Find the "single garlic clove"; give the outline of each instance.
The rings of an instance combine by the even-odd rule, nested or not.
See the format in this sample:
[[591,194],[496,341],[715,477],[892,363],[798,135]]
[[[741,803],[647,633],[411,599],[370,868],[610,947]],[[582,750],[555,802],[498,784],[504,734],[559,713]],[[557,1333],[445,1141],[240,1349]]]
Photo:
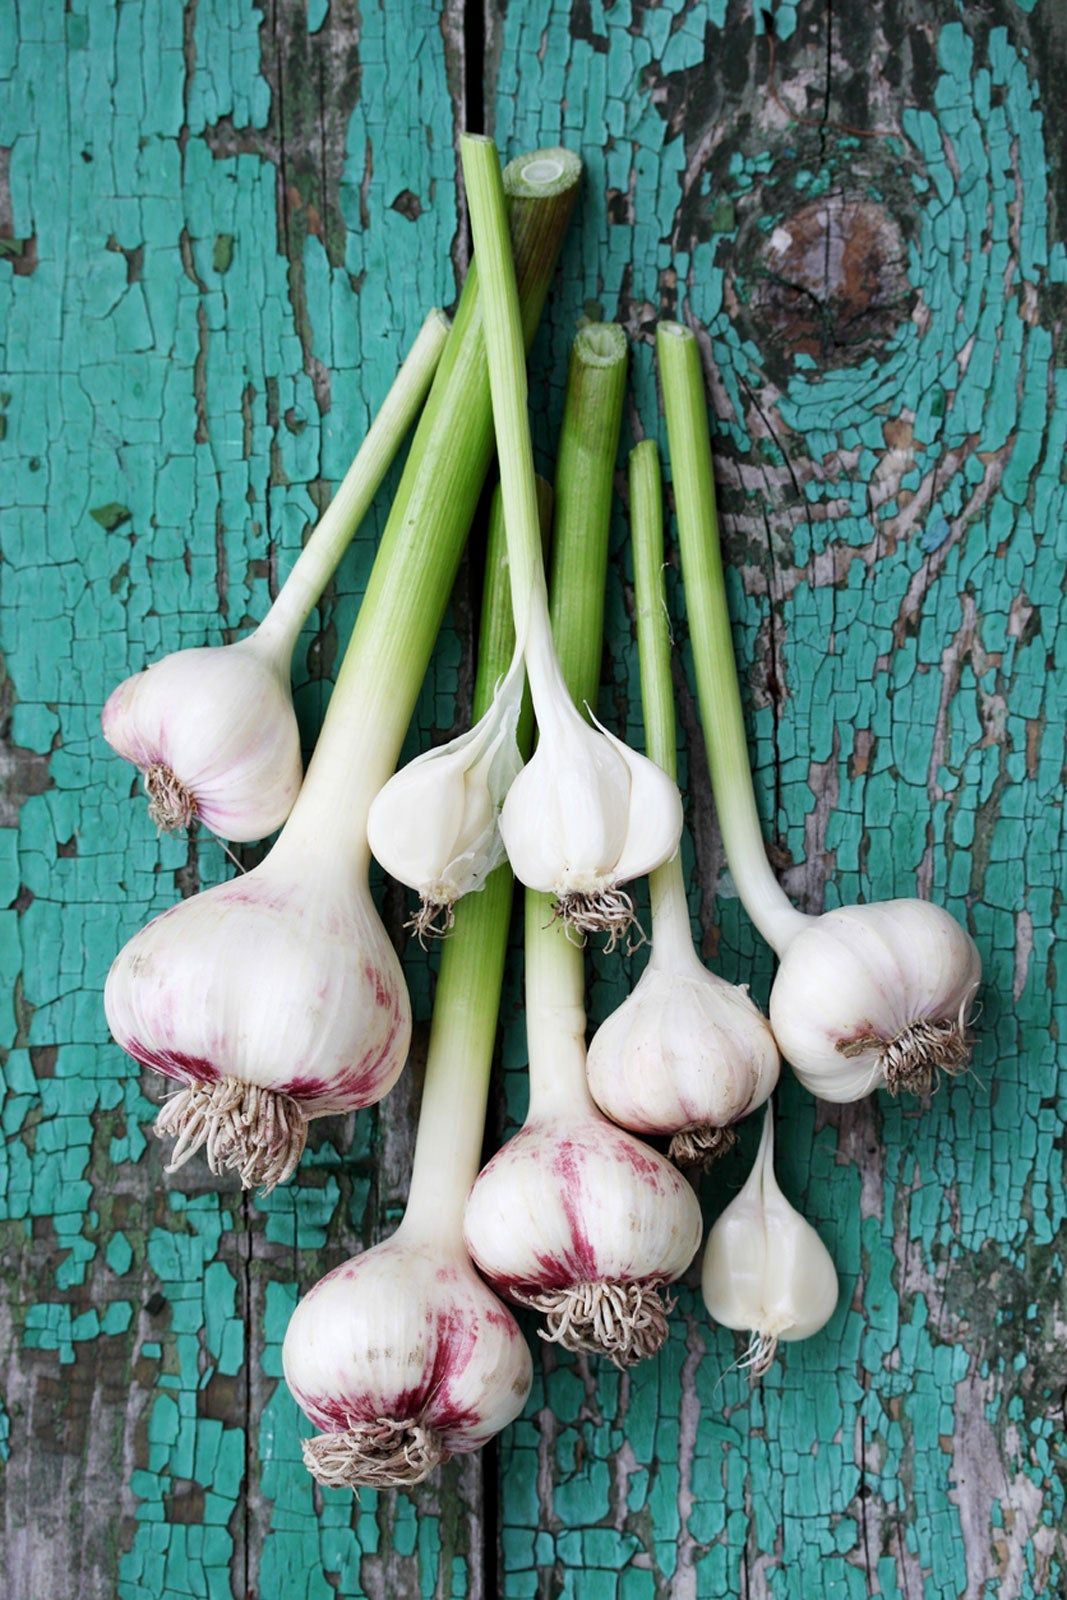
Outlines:
[[137,933],[116,957],[107,979],[104,1000],[108,1024],[117,1042],[137,1061],[184,1086],[161,1109],[156,1131],[177,1140],[169,1170],[174,1170],[203,1146],[212,1171],[237,1170],[245,1187],[271,1188],[291,1175],[302,1152],[309,1118],[357,1109],[380,1100],[404,1066],[410,1034],[410,1007],[400,965],[367,890],[324,862],[288,861],[281,845],[254,871],[177,904]]
[[153,821],[163,830],[184,827],[197,818],[221,837],[240,843],[263,838],[279,828],[290,812],[302,780],[300,744],[287,671],[280,670],[276,657],[254,635],[233,645],[177,651],[120,684],[109,697],[102,714],[102,730],[109,745],[143,772]]
[[368,841],[373,854],[391,875],[419,893],[422,904],[412,924],[420,936],[448,931],[456,899],[482,888],[488,876],[505,858],[498,826],[499,809],[523,763],[515,736],[525,683],[520,657],[516,660],[486,713],[474,727],[447,744],[418,756],[394,775],[374,799],[368,817]]
[[707,1309],[715,1321],[732,1330],[748,1332],[753,1336],[741,1364],[760,1377],[770,1366],[778,1342],[805,1339],[823,1327],[835,1311],[838,1298],[838,1280],[832,1258],[813,1227],[787,1202],[777,1183],[773,1167],[772,1109],[768,1107],[756,1160],[742,1190],[721,1215],[709,1232],[702,1269],[702,1291]]
[[515,875],[527,887],[555,895],[565,918],[584,932],[608,932],[613,944],[633,920],[633,906],[619,886],[669,858],[677,848],[682,826],[681,800],[675,785],[659,768],[602,730],[585,722],[568,700],[557,707],[550,728],[544,729],[536,753],[511,786],[500,816],[500,832]]
[[587,1061],[589,1088],[600,1109],[613,1121],[634,1132],[672,1138],[671,1156],[687,1164],[706,1162],[733,1143],[732,1125],[762,1104],[773,1091],[779,1075],[779,1055],[769,1024],[744,992],[705,969],[694,954],[684,965],[658,963],[655,953],[631,994],[601,1025],[590,1044]]
[[282,1355],[286,1382],[300,1407],[322,1434],[304,1442],[304,1463],[320,1483],[333,1486],[382,1488],[418,1484],[451,1455],[477,1450],[520,1414],[531,1387],[532,1365],[528,1348],[511,1313],[479,1279],[462,1250],[406,1241],[403,1228],[391,1239],[329,1273],[299,1302],[286,1333]]
[[682,1275],[698,1248],[702,1231],[699,1205],[690,1186],[667,1159],[590,1110],[589,1114],[533,1119],[487,1164],[471,1191],[465,1214],[465,1241],[477,1266],[499,1292],[546,1315],[548,1326],[542,1336],[573,1349],[605,1354],[622,1368],[656,1352],[667,1335],[666,1308],[658,1291]]
[[966,1069],[972,1050],[967,1018],[981,977],[979,953],[969,935],[944,909],[925,901],[902,899],[831,910],[797,934],[786,948],[771,996],[770,1019],[780,1047],[806,1088],[823,1099],[841,1102],[855,1101],[878,1087],[927,1095],[943,1073],[956,1074]]

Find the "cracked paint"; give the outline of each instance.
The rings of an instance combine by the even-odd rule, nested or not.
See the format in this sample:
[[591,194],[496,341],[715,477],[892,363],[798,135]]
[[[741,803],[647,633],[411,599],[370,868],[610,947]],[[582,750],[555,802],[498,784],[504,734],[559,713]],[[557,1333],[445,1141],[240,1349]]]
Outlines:
[[[465,255],[452,140],[464,95],[463,8],[284,0],[43,0],[0,26],[0,439],[5,483],[0,971],[8,994],[0,1152],[0,1456],[14,1600],[77,1589],[81,1598],[579,1595],[585,1600],[826,1595],[1027,1600],[1062,1588],[1062,1223],[1062,1087],[1056,1081],[1053,939],[1062,926],[1061,740],[1050,697],[1064,670],[1055,613],[1067,520],[1062,205],[1050,0],[997,0],[973,18],[946,1],[913,27],[890,5],[824,8],[721,0],[518,1],[487,11],[487,113],[508,151],[558,140],[579,145],[589,167],[584,201],[533,358],[536,444],[549,471],[569,342],[579,314],[620,316],[634,340],[633,434],[657,429],[651,331],[659,314],[692,316],[709,360],[731,590],[761,805],[784,880],[806,909],[920,890],[948,903],[979,941],[987,976],[976,1070],[924,1113],[889,1100],[824,1109],[787,1080],[781,1093],[780,1178],[834,1251],[844,1295],[825,1333],[790,1350],[758,1391],[729,1369],[737,1350],[685,1286],[663,1356],[633,1373],[600,1372],[545,1348],[527,1413],[483,1461],[465,1459],[409,1495],[351,1497],[314,1488],[300,1461],[301,1420],[279,1376],[283,1328],[300,1291],[394,1223],[406,1191],[415,1073],[376,1114],[315,1129],[296,1183],[260,1201],[218,1192],[201,1166],[166,1180],[148,1130],[156,1107],[105,1031],[99,996],[111,955],[149,915],[231,871],[215,840],[154,838],[133,775],[102,746],[98,710],[110,686],[168,649],[232,638],[265,609],[430,304],[450,302]],[[706,957],[765,1001],[772,970],[723,869],[684,648],[676,660],[690,827],[684,857]],[[302,728],[312,735],[369,569],[388,486],[298,646],[294,683]],[[460,722],[469,685],[470,600],[462,586],[416,718],[411,751]],[[641,743],[621,515],[609,582],[604,720]],[[851,264],[824,292],[805,253],[803,329],[791,340],[788,295],[764,293],[767,260],[798,217]],[[503,1047],[508,1115],[522,1118],[524,1046],[516,959],[509,978]],[[845,238],[858,218],[892,263],[890,296],[872,301]],[[641,964],[593,960],[592,1018],[617,1005]],[[432,989],[429,963],[407,949],[419,1064]],[[709,1220],[742,1181],[751,1137],[703,1193]]]

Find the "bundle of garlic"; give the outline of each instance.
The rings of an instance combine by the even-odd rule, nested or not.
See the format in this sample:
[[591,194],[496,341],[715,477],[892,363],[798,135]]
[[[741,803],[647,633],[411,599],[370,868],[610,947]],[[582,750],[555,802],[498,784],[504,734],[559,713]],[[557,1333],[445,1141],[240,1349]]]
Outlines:
[[[509,1310],[477,1275],[462,1240],[463,1209],[480,1157],[512,898],[512,875],[506,865],[491,872],[481,892],[458,907],[454,935],[442,950],[409,1198],[402,1224],[391,1238],[331,1272],[304,1296],[291,1319],[283,1348],[284,1373],[291,1393],[321,1433],[302,1445],[306,1467],[323,1485],[383,1488],[418,1484],[449,1456],[478,1449],[520,1413],[531,1386],[530,1353]],[[502,518],[496,514],[491,527],[474,707],[476,716],[492,697],[498,676],[512,652],[513,636]],[[532,722],[528,712],[516,730],[517,748],[528,749]]]
[[111,694],[102,712],[102,730],[109,745],[143,772],[152,821],[163,831],[187,826],[196,818],[225,839],[241,843],[264,837],[281,826],[294,804],[302,778],[300,741],[290,688],[291,662],[298,636],[364,517],[390,465],[424,403],[450,327],[442,311],[430,313],[342,483],[260,626],[247,638],[232,645],[179,650],[123,682]]
[[[184,1084],[159,1113],[157,1132],[177,1137],[171,1171],[204,1146],[211,1170],[236,1169],[245,1187],[270,1187],[291,1175],[303,1148],[309,1118],[361,1108],[381,1098],[405,1064],[410,1028],[410,1008],[402,972],[369,893],[366,821],[370,801],[391,772],[418,695],[491,456],[492,421],[477,271],[472,267],[398,490],[313,760],[293,811],[269,857],[251,873],[174,906],[132,939],[112,964],[104,1004],[113,1035],[136,1060]],[[507,169],[512,241],[523,306],[523,337],[532,338],[571,210],[581,169],[578,159],[561,150],[521,157]]]
[[755,800],[731,638],[718,529],[703,376],[697,342],[691,330],[670,322],[657,326],[657,349],[668,431],[683,576],[699,698],[718,817],[731,874],[748,914],[781,959],[770,1002],[770,1021],[779,1046],[809,1091],[831,1101],[854,1101],[878,1087],[926,1095],[944,1074],[965,1070],[973,1047],[967,1019],[980,981],[980,960],[971,936],[942,908],[919,900],[901,899],[835,909],[816,917],[801,914],[790,903],[773,874],[765,852]]
[[[622,886],[675,854],[681,830],[681,804],[676,785],[651,762],[581,715],[562,675],[552,636],[557,619],[550,616],[539,535],[525,366],[502,219],[498,157],[490,140],[464,135],[462,153],[474,239],[484,275],[486,344],[507,532],[517,639],[522,644],[539,737],[535,755],[511,782],[499,816],[500,834],[516,877],[528,887],[552,894],[565,924],[581,933],[606,932],[613,945],[633,921],[633,904]],[[613,468],[621,411],[627,346],[621,328],[595,325],[581,330],[575,342],[556,488],[556,521],[584,516],[590,537],[606,545]],[[582,648],[599,659],[602,630],[602,599]],[[556,589],[561,616],[570,604],[565,573]],[[554,572],[566,546],[557,539]]]
[[728,1329],[750,1333],[750,1342],[739,1364],[756,1378],[763,1376],[773,1362],[778,1342],[800,1341],[819,1331],[834,1313],[838,1298],[838,1278],[829,1252],[812,1226],[785,1200],[774,1175],[773,1103],[768,1101],[757,1157],[743,1189],[721,1214],[709,1233],[702,1267],[702,1287],[705,1303],[713,1319]]
[[[544,894],[528,892],[526,899],[526,1012],[530,1073],[530,1109],[524,1126],[482,1171],[470,1194],[464,1223],[468,1249],[484,1275],[505,1295],[546,1315],[546,1337],[573,1349],[603,1353],[622,1368],[657,1351],[668,1333],[662,1289],[684,1271],[700,1243],[700,1209],[689,1185],[666,1159],[607,1121],[595,1107],[586,1085],[582,956]],[[515,292],[506,253],[490,245],[502,217],[497,156],[491,142],[463,140],[464,169],[485,293],[487,339],[513,590],[523,595],[517,572],[520,557],[530,574],[537,544],[532,464],[520,349],[510,335]],[[607,541],[580,509],[581,496],[558,495],[553,564],[556,656],[541,639],[539,665],[554,672],[575,718],[571,693],[586,701],[596,694]],[[593,402],[585,413],[591,437],[600,432]],[[652,764],[635,757],[660,778],[677,803],[677,791]],[[543,747],[559,726],[540,727]],[[524,588],[528,597],[539,592],[531,580]],[[518,628],[527,613],[516,604]]]
[[[780,1057],[769,1025],[744,990],[728,983],[705,968],[694,949],[681,858],[678,854],[651,875],[652,947],[648,964],[632,993],[595,1033],[588,1052],[589,1089],[601,1110],[614,1121],[634,1132],[669,1137],[671,1157],[682,1164],[707,1165],[734,1142],[733,1125],[767,1099],[777,1082]],[[645,440],[630,456],[631,521],[635,579],[635,607],[644,718],[648,753],[673,779],[676,775],[676,735],[670,663],[670,637],[663,572],[662,500],[656,443]]]

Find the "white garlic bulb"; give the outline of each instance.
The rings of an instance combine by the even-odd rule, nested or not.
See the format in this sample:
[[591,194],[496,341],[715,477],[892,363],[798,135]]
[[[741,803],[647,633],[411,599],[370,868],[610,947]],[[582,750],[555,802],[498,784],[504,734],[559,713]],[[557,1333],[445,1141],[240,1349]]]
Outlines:
[[387,782],[370,806],[367,838],[373,854],[394,878],[419,892],[421,907],[411,923],[419,937],[447,932],[454,921],[454,903],[465,894],[481,889],[490,873],[506,859],[498,824],[501,805],[523,762],[515,737],[526,681],[520,652],[500,685],[488,710],[473,728],[441,747],[423,753],[401,769]]
[[116,1040],[134,1059],[184,1086],[164,1104],[156,1124],[158,1134],[177,1138],[169,1170],[174,1171],[203,1145],[212,1171],[237,1170],[244,1186],[270,1188],[291,1175],[303,1150],[309,1118],[367,1107],[388,1092],[404,1065],[410,1036],[410,1006],[400,964],[373,905],[365,879],[327,856],[283,848],[285,837],[255,870],[179,903],[153,920],[127,943],[111,967],[103,996],[108,1023]]
[[268,613],[254,633],[237,644],[177,651],[123,682],[111,694],[102,712],[102,730],[109,745],[143,772],[151,819],[161,831],[186,827],[196,818],[223,838],[242,843],[266,837],[282,825],[294,804],[302,779],[300,740],[290,692],[291,659],[300,631],[336,569],[423,402],[448,336],[449,320],[437,309],[430,312],[335,496],[304,547]]
[[661,864],[677,851],[682,825],[682,808],[677,786],[661,769],[598,725],[588,724],[575,707],[557,670],[540,679],[531,665],[531,681],[540,734],[536,752],[511,785],[500,816],[500,831],[515,875],[526,887],[553,894],[565,920],[584,932],[607,932],[610,949],[633,921],[633,905],[622,885]]
[[925,901],[901,899],[836,909],[807,921],[785,946],[771,997],[769,1017],[780,1047],[806,1088],[823,1099],[839,1102],[855,1101],[878,1087],[926,1095],[935,1086],[941,1073],[952,1075],[965,1069],[972,1051],[967,1018],[981,977],[978,951],[967,932],[943,909]]
[[296,798],[303,775],[299,734],[291,697],[288,662],[254,635],[233,645],[177,651],[121,683],[109,697],[102,714],[102,732],[112,748],[142,771],[152,820],[162,830],[188,826],[195,817],[223,838],[243,843],[266,836],[283,823]]
[[760,1143],[752,1171],[738,1196],[727,1206],[709,1232],[703,1263],[702,1287],[705,1304],[714,1320],[727,1328],[752,1334],[750,1343],[740,1363],[758,1378],[770,1368],[779,1341],[788,1342],[809,1338],[826,1324],[836,1308],[839,1290],[834,1261],[813,1227],[787,1202],[776,1181],[773,1163],[773,1106],[768,1104]]
[[531,1386],[532,1368],[529,1350],[511,1313],[477,1276],[461,1248],[418,1236],[409,1239],[403,1226],[391,1239],[331,1272],[302,1298],[290,1322],[282,1349],[285,1379],[298,1404],[322,1433],[304,1442],[304,1462],[323,1485],[379,1488],[417,1484],[451,1455],[476,1450],[520,1414]]
[[763,1103],[774,1089],[779,1073],[779,1056],[769,1024],[743,990],[710,973],[694,956],[684,969],[658,959],[654,955],[631,994],[599,1028],[588,1050],[588,1075],[591,1092],[600,1109],[616,1123],[637,1133],[671,1138],[671,1158],[686,1164],[705,1164],[734,1142],[733,1125]]

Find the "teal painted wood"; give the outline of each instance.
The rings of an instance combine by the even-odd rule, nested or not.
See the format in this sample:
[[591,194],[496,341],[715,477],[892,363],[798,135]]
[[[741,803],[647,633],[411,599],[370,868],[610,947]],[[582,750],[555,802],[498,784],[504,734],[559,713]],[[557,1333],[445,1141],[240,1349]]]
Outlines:
[[[706,332],[732,591],[761,801],[785,882],[805,909],[916,892],[942,900],[969,926],[981,948],[987,978],[974,1075],[942,1092],[927,1113],[884,1096],[847,1109],[818,1106],[789,1078],[780,1092],[782,1181],[831,1246],[843,1282],[840,1309],[822,1335],[791,1348],[759,1388],[730,1368],[740,1346],[708,1321],[694,1287],[682,1293],[669,1350],[625,1380],[546,1351],[527,1415],[503,1440],[505,1594],[518,1597],[881,1596],[1044,1596],[1065,1584],[1063,1461],[1063,1111],[1051,942],[1062,929],[1063,827],[1056,811],[1064,665],[1056,615],[1064,553],[1063,114],[1048,83],[1066,64],[1062,26],[1049,7],[919,7],[906,23],[892,5],[763,8],[721,4],[510,5],[492,17],[495,131],[508,144],[581,136],[591,169],[583,227],[541,356],[555,370],[572,321],[592,300],[636,338],[634,434],[659,430],[650,335],[657,315],[684,315]],[[726,878],[708,802],[688,665],[677,679],[689,752],[691,902],[716,968],[766,1000],[771,967]],[[620,519],[601,712],[641,735]],[[593,1021],[619,1003],[633,972],[595,958]],[[703,1186],[710,1217],[738,1187],[752,1153],[752,1139]],[[525,1106],[519,1018],[506,1039],[511,1116]],[[549,388],[548,437],[559,397]]]
[[[226,637],[256,614],[342,468],[426,304],[451,298],[464,250],[451,145],[465,90],[460,12],[419,4],[290,3],[48,0],[0,22],[0,196],[4,515],[2,630],[12,711],[3,853],[2,972],[10,993],[1,1154],[4,1546],[17,1597],[430,1595],[1035,1597],[1063,1586],[1055,1457],[1062,1414],[1062,1089],[1056,1081],[1051,942],[1062,916],[1056,617],[1064,522],[1064,116],[1055,93],[1066,51],[1053,4],[930,7],[904,23],[890,5],[838,7],[829,55],[823,8],[716,1],[648,7],[517,0],[488,18],[489,110],[508,149],[561,138],[582,148],[591,176],[534,368],[538,443],[550,463],[568,339],[582,309],[622,316],[635,341],[633,433],[657,426],[649,334],[660,312],[689,314],[708,330],[735,609],[763,801],[789,885],[806,907],[918,890],[946,900],[979,939],[988,975],[976,1072],[922,1114],[884,1099],[847,1110],[821,1108],[788,1083],[782,1094],[782,1182],[833,1247],[846,1295],[832,1324],[751,1392],[688,1288],[665,1355],[626,1379],[544,1351],[530,1410],[499,1451],[499,1579],[477,1462],[408,1497],[314,1495],[299,1459],[297,1415],[279,1379],[280,1338],[298,1289],[394,1221],[404,1193],[416,1073],[375,1117],[317,1131],[296,1183],[267,1201],[242,1202],[194,1169],[169,1182],[145,1136],[154,1108],[105,1032],[98,994],[113,950],[149,914],[229,870],[212,840],[158,841],[96,726],[110,684],[164,649]],[[724,879],[686,673],[678,675],[693,837],[686,854],[707,957],[765,999],[771,965]],[[298,654],[299,711],[312,733],[368,567],[379,518],[369,523]],[[621,518],[611,585],[603,715],[640,739]],[[461,588],[412,742],[456,721],[468,690],[469,610]],[[509,1116],[521,1114],[523,1046],[515,961],[504,1047]],[[637,970],[596,959],[591,1010],[604,1016]],[[744,1173],[744,1152],[705,1188],[709,1218]],[[826,240],[844,263],[875,263],[872,291],[844,264],[826,292]],[[428,1016],[428,965],[406,952],[417,1015]]]

